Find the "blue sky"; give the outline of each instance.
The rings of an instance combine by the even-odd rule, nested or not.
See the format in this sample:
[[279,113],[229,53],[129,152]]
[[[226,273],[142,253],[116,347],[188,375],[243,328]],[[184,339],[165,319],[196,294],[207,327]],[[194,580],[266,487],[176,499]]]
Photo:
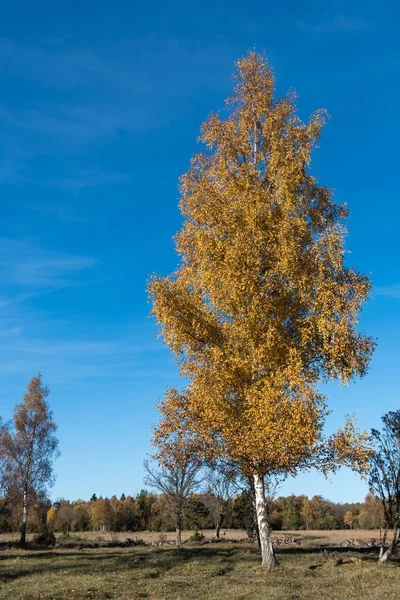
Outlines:
[[[30,378],[40,370],[52,390],[49,398],[59,429],[61,456],[56,463],[57,481],[51,497],[89,498],[91,494],[136,493],[142,486],[142,463],[149,446],[151,425],[158,419],[155,404],[166,387],[177,382],[177,371],[168,352],[156,338],[156,328],[150,319],[145,287],[149,274],[172,272],[177,262],[171,238],[180,225],[177,182],[195,151],[200,125],[211,111],[220,109],[232,86],[233,62],[251,48],[266,52],[277,78],[278,95],[294,87],[299,95],[299,112],[306,119],[315,108],[325,107],[331,115],[312,166],[320,181],[336,189],[336,200],[349,203],[349,262],[373,277],[373,297],[362,315],[361,328],[379,340],[368,377],[347,387],[327,386],[332,410],[327,430],[340,426],[346,413],[356,412],[363,428],[378,427],[382,413],[399,408],[397,377],[399,357],[400,256],[398,172],[400,65],[398,30],[400,10],[394,2],[223,2],[113,2],[17,1],[2,4],[0,28],[0,414],[7,420]],[[321,494],[334,500],[362,500],[367,488],[354,473],[345,471],[328,482],[312,472],[285,483],[280,493]]]

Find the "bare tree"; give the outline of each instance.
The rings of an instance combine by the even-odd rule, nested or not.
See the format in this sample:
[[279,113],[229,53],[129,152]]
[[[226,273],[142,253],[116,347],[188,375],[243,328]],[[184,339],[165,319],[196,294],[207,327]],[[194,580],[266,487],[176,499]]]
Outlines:
[[233,498],[238,492],[237,473],[230,465],[219,463],[220,464],[208,466],[204,479],[206,486],[206,497],[205,504],[215,527],[215,536],[219,541],[220,537],[220,533],[227,511],[229,504],[229,500]]
[[22,500],[23,510],[20,543],[24,544],[26,540],[27,516],[30,502],[40,493],[44,492],[53,482],[53,460],[58,454],[58,441],[55,435],[56,427],[52,414],[46,401],[49,391],[42,383],[42,377],[40,373],[32,378],[21,403],[15,406],[14,410],[12,426],[3,430],[1,443],[5,468],[5,480],[9,495],[15,495]]
[[[377,448],[371,459],[371,466],[369,476],[369,483],[370,489],[380,500],[383,508],[385,521],[385,530],[379,558],[380,563],[386,562],[400,543],[400,410],[394,412],[390,412],[382,417],[383,425],[382,432],[372,429],[372,435],[376,442]],[[392,538],[391,543],[387,545],[388,528],[392,528]]]
[[144,466],[146,473],[145,480],[145,484],[163,494],[164,494],[170,511],[174,516],[176,531],[176,546],[179,547],[182,543],[182,525],[186,507],[190,496],[200,486],[200,480],[199,475],[201,467],[201,463],[197,456],[186,453],[182,453],[182,449],[178,448],[179,459],[175,461],[171,460],[163,464],[159,464],[156,460],[145,461]]

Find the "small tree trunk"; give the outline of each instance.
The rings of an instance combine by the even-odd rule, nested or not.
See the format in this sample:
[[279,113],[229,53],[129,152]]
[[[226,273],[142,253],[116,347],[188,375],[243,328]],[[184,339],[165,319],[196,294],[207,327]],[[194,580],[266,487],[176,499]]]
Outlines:
[[23,497],[23,513],[21,530],[20,543],[21,545],[26,543],[26,539],[27,517],[27,492],[28,491],[24,490]]
[[265,496],[264,478],[257,473],[254,473],[254,483],[257,519],[260,541],[262,560],[262,567],[270,569],[276,567],[278,563],[276,559],[272,544],[270,525],[269,524]]
[[393,530],[393,535],[392,540],[388,548],[386,549],[382,545],[380,552],[379,563],[381,564],[386,562],[389,560],[393,553],[399,540],[398,539],[399,533],[397,528],[396,526]]
[[182,517],[181,513],[178,513],[176,519],[176,547],[180,547],[182,544]]
[[380,561],[384,554],[386,550],[386,543],[388,531],[388,526],[386,526],[384,531],[383,538],[381,538],[381,543],[379,555],[379,561]]
[[218,516],[217,522],[216,525],[215,535],[216,539],[220,540],[220,533],[222,526],[224,518],[224,513],[225,512],[221,511]]

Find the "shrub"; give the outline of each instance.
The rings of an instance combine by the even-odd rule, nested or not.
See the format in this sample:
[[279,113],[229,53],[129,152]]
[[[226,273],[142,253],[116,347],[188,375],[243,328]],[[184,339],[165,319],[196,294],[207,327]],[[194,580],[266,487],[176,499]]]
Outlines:
[[0,522],[0,533],[3,533],[11,531],[12,528],[6,519],[1,519]]
[[56,542],[56,539],[54,533],[50,531],[46,528],[44,528],[33,536],[33,543],[36,544],[46,546],[54,546]]
[[135,542],[134,540],[134,545],[136,545],[145,546],[146,544],[143,539],[139,538],[136,537]]
[[201,542],[205,540],[205,536],[199,532],[197,528],[196,529],[192,535],[190,537],[188,541],[197,543]]

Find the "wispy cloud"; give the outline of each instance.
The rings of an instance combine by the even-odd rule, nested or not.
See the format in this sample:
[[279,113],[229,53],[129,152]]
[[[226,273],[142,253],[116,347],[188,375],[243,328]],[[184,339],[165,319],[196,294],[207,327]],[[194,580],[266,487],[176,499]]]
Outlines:
[[[165,375],[166,365],[160,354],[160,349],[159,345],[148,346],[130,338],[94,339],[75,337],[71,337],[66,330],[65,325],[55,323],[50,327],[46,321],[42,335],[38,336],[29,332],[30,326],[0,330],[0,374],[30,376],[36,372],[41,371],[54,382],[61,383],[72,381],[77,381],[88,378],[103,379],[108,377],[120,379],[140,378],[150,373],[143,371],[142,359],[147,352],[151,352],[155,369],[151,374],[153,378],[157,372]],[[49,337],[49,332],[53,331],[57,327],[57,337]],[[154,348],[158,357],[154,358]],[[41,324],[36,323],[36,327]]]
[[19,338],[8,337],[2,341],[0,336],[0,373],[23,373],[29,370],[33,373],[39,371],[45,371],[55,379],[60,381],[77,380],[87,377],[105,377],[115,375],[129,377],[134,372],[135,364],[133,360],[123,360],[116,344],[105,341],[88,341],[76,340],[59,342],[52,340],[30,337],[26,335]]
[[[71,212],[70,208],[60,204],[48,203],[41,204],[35,203],[37,204],[26,204],[27,208],[33,211],[53,216],[63,221],[74,223],[84,222],[87,220],[84,216],[76,214]],[[62,186],[62,182],[59,182],[58,185]]]
[[19,335],[21,333],[22,329],[22,327],[11,327],[7,329],[0,329],[0,344],[1,342],[1,337],[6,337]]
[[[21,103],[5,100],[0,106],[0,182],[15,181],[23,170],[23,181],[30,181],[37,171],[30,167],[37,157],[84,154],[89,148],[111,143],[123,132],[131,133],[162,129],[181,116],[186,109],[192,110],[191,97],[206,86],[218,89],[224,80],[215,68],[215,56],[226,57],[226,66],[230,69],[232,59],[230,41],[221,39],[210,42],[179,40],[152,35],[89,46],[66,39],[46,40],[33,44],[0,37],[0,80],[18,80],[32,91]],[[80,189],[94,185],[90,177],[79,179],[73,177],[64,179],[65,189]],[[2,165],[2,155],[9,161]]]
[[400,283],[398,284],[394,284],[386,286],[378,286],[373,288],[373,294],[376,296],[384,297],[392,299],[400,299]]
[[76,191],[97,186],[118,183],[123,183],[129,181],[130,177],[128,174],[96,171],[80,171],[82,172],[75,173],[68,177],[52,180],[52,179],[43,181],[42,183],[47,186],[51,186],[60,187],[65,190]]
[[[230,44],[229,39],[221,39],[211,42],[204,42],[191,39],[189,44],[183,40],[179,40],[167,37],[149,35],[142,37],[136,36],[132,39],[124,39],[117,43],[104,43],[100,46],[75,43],[61,39],[55,44],[44,41],[39,45],[20,43],[7,38],[0,38],[0,65],[3,72],[13,76],[23,77],[44,86],[62,90],[78,87],[92,90],[97,96],[101,91],[113,89],[114,93],[135,95],[153,94],[156,89],[165,96],[179,95],[182,89],[189,90],[210,81],[221,84],[219,74],[209,67],[215,64],[216,52],[221,56],[229,52]],[[188,78],[195,68],[199,78]]]
[[124,118],[92,107],[87,107],[60,105],[49,105],[40,110],[34,109],[13,109],[1,103],[0,108],[0,118],[4,124],[19,130],[25,130],[33,134],[37,133],[43,136],[50,136],[60,143],[60,137],[67,142],[76,142],[85,143],[101,137],[113,135],[118,129],[124,127]]
[[4,335],[9,337],[6,346],[0,337],[0,350],[4,350],[13,351],[17,353],[27,353],[33,355],[47,355],[68,354],[78,356],[85,355],[95,357],[108,356],[118,351],[118,345],[116,342],[84,340],[79,339],[69,340],[52,340],[33,337],[29,338],[18,336],[22,332],[22,328],[11,328],[8,332],[4,331]]
[[101,88],[113,86],[128,89],[138,89],[139,84],[132,75],[132,62],[129,70],[126,62],[116,60],[119,47],[91,48],[81,44],[73,46],[60,39],[58,44],[45,44],[41,46],[16,42],[7,38],[0,38],[0,62],[2,69],[14,76],[23,76],[40,82],[49,87],[52,86],[62,90],[78,86]]
[[363,21],[342,15],[338,15],[328,19],[315,22],[297,21],[296,26],[307,33],[349,33],[358,32],[367,29],[367,24]]
[[[108,100],[108,96],[102,105],[84,105],[44,104],[37,109],[25,109],[8,106],[0,103],[0,126],[3,130],[0,140],[0,182],[20,178],[26,181],[30,181],[28,165],[31,160],[37,157],[68,155],[76,156],[76,154],[98,143],[111,142],[122,131],[133,132],[156,129],[168,123],[168,119],[155,109],[150,99],[132,99],[130,103],[124,98]],[[119,174],[109,174],[107,178],[114,177],[119,181],[126,176]],[[76,186],[76,181],[65,179],[65,186]],[[87,185],[93,185],[86,176]]]
[[5,238],[0,238],[0,279],[3,288],[23,289],[25,294],[35,293],[39,290],[49,290],[77,284],[77,278],[82,272],[95,267],[99,265],[99,261],[91,257],[74,255],[43,248],[34,240],[21,240]]

